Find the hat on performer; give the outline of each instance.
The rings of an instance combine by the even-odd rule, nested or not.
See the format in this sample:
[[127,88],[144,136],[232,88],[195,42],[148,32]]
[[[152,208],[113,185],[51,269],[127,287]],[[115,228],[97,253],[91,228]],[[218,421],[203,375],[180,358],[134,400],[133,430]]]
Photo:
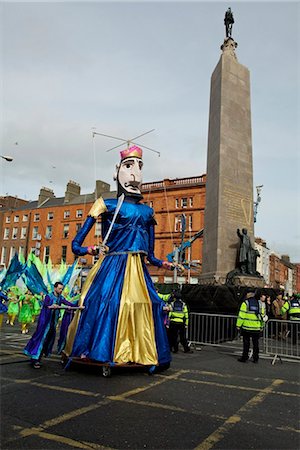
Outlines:
[[142,149],[139,147],[135,145],[134,145],[120,152],[121,160],[121,161],[127,158],[132,157],[136,157],[142,159]]

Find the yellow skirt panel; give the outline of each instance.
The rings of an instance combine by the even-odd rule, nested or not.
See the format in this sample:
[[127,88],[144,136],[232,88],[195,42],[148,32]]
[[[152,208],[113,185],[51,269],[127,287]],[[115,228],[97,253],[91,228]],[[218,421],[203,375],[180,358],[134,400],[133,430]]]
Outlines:
[[114,363],[123,363],[132,362],[145,365],[158,365],[158,358],[156,349],[155,334],[152,307],[144,276],[140,255],[136,254],[129,254],[126,267],[124,282],[120,303],[118,323],[115,342],[114,359]]

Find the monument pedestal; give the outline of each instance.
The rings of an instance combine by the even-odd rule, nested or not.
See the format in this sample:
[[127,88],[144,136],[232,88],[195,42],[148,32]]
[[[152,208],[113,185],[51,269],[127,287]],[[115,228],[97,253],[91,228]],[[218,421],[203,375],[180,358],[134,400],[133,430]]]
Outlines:
[[[265,285],[265,281],[263,277],[257,277],[249,275],[244,275],[240,274],[235,276],[232,280],[229,286],[243,287],[258,288],[263,288]],[[226,284],[226,276],[221,273],[219,274],[204,274],[199,276],[199,284],[202,285],[218,286]]]

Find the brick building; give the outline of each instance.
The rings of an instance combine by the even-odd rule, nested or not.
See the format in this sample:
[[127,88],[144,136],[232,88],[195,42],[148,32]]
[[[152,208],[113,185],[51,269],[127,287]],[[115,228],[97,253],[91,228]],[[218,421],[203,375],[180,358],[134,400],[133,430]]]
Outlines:
[[[42,261],[47,262],[50,256],[53,264],[59,264],[62,260],[71,265],[75,258],[71,249],[72,240],[82,225],[95,199],[102,195],[103,199],[115,197],[116,193],[110,190],[110,185],[97,179],[94,193],[81,194],[80,185],[73,181],[68,182],[64,197],[56,198],[52,190],[44,187],[40,190],[38,200],[30,202],[23,201],[17,206],[11,204],[2,208],[2,230],[0,244],[0,263],[7,265],[15,253],[23,253],[26,258],[32,249]],[[179,245],[181,241],[181,215],[185,213],[187,222],[185,240],[189,239],[203,228],[205,197],[205,176],[152,182],[143,184],[142,191],[145,202],[154,208],[157,222],[155,252],[156,256],[161,259],[166,259],[168,253],[173,251],[175,245]],[[195,278],[199,272],[202,255],[202,238],[196,240],[186,256],[198,266],[189,272],[189,278]],[[101,219],[85,239],[84,245],[94,245],[101,240]],[[155,280],[163,282],[170,282],[174,279],[171,273],[149,266],[150,271]],[[93,258],[88,255],[79,259],[79,263],[85,267],[90,267],[93,263]]]
[[294,264],[295,266],[295,284],[296,292],[300,293],[300,263],[296,263]]
[[[50,256],[53,264],[59,264],[62,260],[71,265],[75,259],[71,249],[72,240],[82,225],[96,197],[101,194],[105,199],[114,195],[108,184],[98,180],[94,192],[90,194],[80,195],[80,185],[72,181],[68,182],[64,197],[55,198],[53,190],[43,187],[40,191],[38,200],[26,203],[18,207],[6,207],[2,213],[2,226],[0,263],[7,265],[15,253],[23,253],[26,258],[33,249],[43,262],[47,262]],[[86,245],[94,245],[99,233],[99,224],[96,224],[86,240]],[[82,262],[88,265],[92,264],[92,257],[88,256]]]

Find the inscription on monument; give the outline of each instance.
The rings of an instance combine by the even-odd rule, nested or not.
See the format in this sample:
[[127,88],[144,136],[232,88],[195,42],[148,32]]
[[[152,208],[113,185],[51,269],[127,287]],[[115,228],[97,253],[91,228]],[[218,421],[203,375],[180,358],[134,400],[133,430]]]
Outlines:
[[246,224],[250,226],[252,219],[253,209],[252,202],[251,198],[247,194],[245,189],[244,193],[240,186],[238,191],[235,186],[235,185],[229,182],[224,182],[224,188],[223,192],[224,204],[226,212],[226,219],[235,223],[237,222]]

